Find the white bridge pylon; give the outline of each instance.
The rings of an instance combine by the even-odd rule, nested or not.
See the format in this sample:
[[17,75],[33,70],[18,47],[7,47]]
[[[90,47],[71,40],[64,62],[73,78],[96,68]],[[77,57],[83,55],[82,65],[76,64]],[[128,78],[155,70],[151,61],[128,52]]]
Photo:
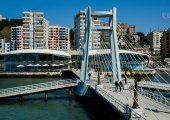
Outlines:
[[[116,8],[111,9],[113,10],[107,11],[94,11],[92,12],[90,7],[87,7],[85,11],[85,32],[84,43],[83,52],[81,68],[81,72],[80,81],[81,79],[84,83],[88,79],[87,76],[88,72],[89,48],[89,42],[91,38],[92,40],[91,36],[92,30],[105,31],[109,31],[109,34],[111,46],[111,52],[112,70],[113,80],[116,81],[120,81],[121,79],[121,73],[120,62],[118,50],[117,32],[116,13]],[[98,18],[108,18],[108,26],[104,26],[100,25],[101,26],[96,26],[92,24],[92,18],[95,18],[93,17]]]

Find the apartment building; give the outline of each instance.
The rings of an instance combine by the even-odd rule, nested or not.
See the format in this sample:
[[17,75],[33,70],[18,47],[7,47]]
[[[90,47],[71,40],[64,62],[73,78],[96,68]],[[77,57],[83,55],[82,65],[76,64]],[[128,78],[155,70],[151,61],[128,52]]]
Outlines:
[[48,22],[44,17],[44,13],[42,12],[33,12],[25,11],[27,12],[23,12],[23,48],[26,49],[44,49],[48,48]]
[[161,39],[161,38],[163,34],[162,32],[151,32],[147,34],[147,36],[149,41],[150,47],[151,45],[151,50],[153,54],[159,54],[160,53]]
[[69,50],[70,48],[70,29],[66,27],[56,26],[49,26],[49,30],[47,31],[49,31],[48,35],[49,35],[48,39],[49,37],[48,43],[49,49],[54,49]]
[[[80,11],[75,15],[74,20],[74,33],[75,31],[74,41],[75,49],[82,49],[84,44],[85,28],[85,11],[81,11],[83,10]],[[93,30],[91,34],[91,38],[89,42],[89,49],[99,49],[101,44],[100,43],[100,35],[101,37],[100,31],[97,31]],[[92,24],[93,26],[98,25],[100,25],[101,21],[97,18],[93,18],[92,20]]]
[[162,33],[164,34],[163,35],[161,41],[161,58],[162,62],[165,58],[170,58],[170,28]]
[[23,27],[22,26],[19,26],[15,27],[11,27],[11,36],[10,47],[10,51],[18,50],[23,49],[23,35],[22,30],[23,32]]
[[3,53],[11,51],[10,50],[10,42],[6,42],[5,39],[0,39],[0,53]]

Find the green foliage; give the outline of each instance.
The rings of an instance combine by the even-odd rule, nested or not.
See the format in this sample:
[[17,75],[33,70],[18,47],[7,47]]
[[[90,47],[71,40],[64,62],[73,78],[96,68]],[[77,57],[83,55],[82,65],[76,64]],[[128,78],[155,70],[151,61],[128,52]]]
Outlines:
[[143,32],[137,32],[136,34],[141,37],[144,36],[145,36]]
[[125,66],[123,66],[122,70],[126,72],[129,71],[129,67]]
[[22,24],[22,19],[14,19],[8,20],[9,19],[1,21],[0,22],[0,37],[2,38],[6,38],[4,39],[10,40],[10,28],[12,27],[21,26]]
[[129,71],[130,72],[130,76],[134,76],[133,75],[132,69],[126,66],[123,66],[122,70],[124,71],[125,83],[126,85],[127,83],[127,72]]
[[141,76],[143,75],[139,73],[135,73],[134,76],[134,78],[136,82],[140,82],[141,81],[143,76]]
[[11,33],[10,28],[6,27],[4,27],[0,32],[0,37],[5,38],[5,39],[10,40],[10,35]]
[[8,20],[9,19],[1,21],[0,22],[0,32],[4,27],[8,27],[8,28],[12,27],[21,26],[22,24],[22,19],[14,19]]
[[140,40],[139,44],[141,47],[145,47],[143,46],[146,45],[147,41],[147,37],[145,36],[143,32],[137,32],[137,35],[140,36]]

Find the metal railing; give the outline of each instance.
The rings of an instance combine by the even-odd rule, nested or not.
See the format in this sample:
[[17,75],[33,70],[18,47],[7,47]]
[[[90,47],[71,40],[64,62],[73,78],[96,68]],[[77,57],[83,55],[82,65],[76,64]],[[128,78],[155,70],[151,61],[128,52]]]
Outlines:
[[162,95],[157,94],[153,92],[151,92],[147,90],[145,90],[141,88],[139,88],[138,91],[140,94],[148,98],[160,103],[164,104],[168,106],[170,106],[170,99],[165,97]]
[[[144,82],[139,82],[138,86],[140,87],[144,87],[157,89],[170,91],[170,84],[163,83],[151,82],[146,81]],[[134,82],[129,81],[130,84],[133,85],[134,85]]]
[[99,87],[97,87],[96,90],[100,95],[101,96],[108,102],[111,103],[115,108],[116,106],[116,109],[120,111],[120,112],[125,114],[132,118],[135,118],[137,120],[145,120],[147,119],[140,114],[134,111],[132,107],[131,107],[127,104],[125,104],[121,101],[117,99],[113,96],[103,89]]
[[78,84],[78,79],[69,79],[67,80],[62,80],[49,82],[41,83],[30,85],[21,86],[17,87],[2,89],[0,89],[0,98],[13,96],[27,94],[38,92],[42,92],[44,91],[56,89],[75,86]]

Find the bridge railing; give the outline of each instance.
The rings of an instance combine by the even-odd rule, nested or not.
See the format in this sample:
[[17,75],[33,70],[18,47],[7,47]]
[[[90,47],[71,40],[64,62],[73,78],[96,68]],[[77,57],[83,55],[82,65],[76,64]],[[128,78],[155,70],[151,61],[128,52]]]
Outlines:
[[5,97],[17,95],[29,93],[38,92],[47,90],[54,89],[60,87],[74,86],[75,85],[78,83],[78,79],[70,79],[66,80],[62,80],[49,82],[41,83],[30,85],[21,86],[17,87],[8,88],[4,89],[0,89],[0,98]]
[[[167,90],[169,91],[170,89],[170,84],[163,83],[153,82],[146,81],[144,82],[143,80],[141,83],[140,81],[138,85],[140,86],[138,87],[145,87],[158,89]],[[130,81],[127,81],[132,85],[134,85],[134,82]]]
[[145,116],[144,118],[141,114],[139,114],[133,110],[134,109],[127,104],[124,104],[124,103],[117,99],[113,96],[103,89],[99,87],[97,87],[97,92],[99,92],[102,97],[106,99],[105,100],[112,104],[116,109],[120,111],[120,112],[125,114],[132,118],[135,118],[137,120],[146,120]]
[[147,90],[145,90],[141,88],[138,89],[138,90],[140,94],[148,98],[158,102],[164,104],[168,106],[170,106],[170,99],[167,98],[161,95],[151,92]]

